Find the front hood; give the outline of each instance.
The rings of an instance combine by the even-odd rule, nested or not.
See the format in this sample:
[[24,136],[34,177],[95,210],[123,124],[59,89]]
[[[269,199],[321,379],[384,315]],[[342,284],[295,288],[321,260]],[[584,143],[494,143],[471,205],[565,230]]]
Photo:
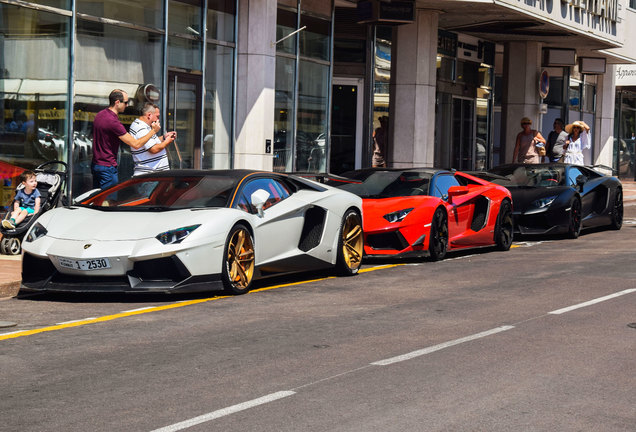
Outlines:
[[544,187],[533,187],[512,186],[508,187],[511,193],[515,213],[524,212],[533,208],[532,203],[537,199],[561,195],[561,194],[572,189],[568,186]]
[[[408,222],[409,218],[418,213],[416,210],[427,205],[433,208],[440,202],[439,198],[428,196],[411,196],[407,197],[401,197],[377,199],[373,199],[367,198],[363,199],[364,231],[373,231],[395,227],[399,226],[403,222]],[[412,212],[407,215],[402,222],[390,223],[383,216],[389,213],[414,207]]]
[[165,231],[195,224],[202,223],[204,214],[209,216],[210,212],[232,211],[227,209],[192,210],[188,209],[156,212],[106,211],[77,207],[52,209],[37,220],[48,230],[47,235],[54,238],[70,240],[99,240],[103,241],[114,240],[138,240],[146,238],[152,238]]

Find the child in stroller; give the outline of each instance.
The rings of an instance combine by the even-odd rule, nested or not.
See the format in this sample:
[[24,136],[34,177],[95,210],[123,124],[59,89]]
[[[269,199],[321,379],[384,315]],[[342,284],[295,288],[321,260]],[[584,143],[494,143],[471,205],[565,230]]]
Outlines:
[[27,216],[35,214],[39,211],[41,202],[40,193],[37,189],[37,181],[35,172],[26,169],[20,176],[20,185],[17,189],[13,204],[13,211],[10,216],[10,219],[6,219],[2,221],[2,227],[8,229],[15,229]]
[[[66,180],[66,163],[59,161],[50,161],[39,166],[32,172],[25,172],[28,178],[21,177],[22,183],[16,188],[16,198],[11,204],[12,211],[8,212],[0,228],[2,239],[0,243],[0,252],[9,255],[18,255],[21,251],[21,242],[25,234],[41,214],[51,208],[56,207],[59,203]],[[22,196],[25,191],[20,192],[23,188],[36,201],[39,194],[39,210],[36,203],[24,203],[20,201],[19,207],[15,209],[15,202]],[[55,171],[45,168],[51,165],[59,165],[63,167],[64,171]],[[33,190],[25,185],[31,180],[37,182],[37,189]],[[32,206],[27,204],[33,204],[33,214],[27,209]],[[34,178],[27,174],[35,174]]]

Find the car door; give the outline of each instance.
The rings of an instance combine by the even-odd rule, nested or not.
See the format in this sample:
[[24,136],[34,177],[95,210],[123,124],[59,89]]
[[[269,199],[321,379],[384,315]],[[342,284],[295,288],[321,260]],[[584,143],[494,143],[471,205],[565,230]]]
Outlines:
[[[254,226],[255,258],[257,266],[275,263],[289,258],[297,254],[297,247],[302,230],[306,204],[293,198],[292,190],[281,180],[269,177],[258,177],[250,180],[239,189],[233,206],[253,215]],[[251,203],[251,195],[258,190],[263,190],[270,194],[264,205],[262,215],[258,215],[258,211]],[[278,272],[285,269],[277,269]]]
[[461,185],[451,173],[442,173],[435,176],[432,181],[431,190],[431,195],[438,197],[447,202],[448,216],[449,242],[452,242],[465,231],[469,223],[471,209],[469,204],[449,203],[448,190],[452,187]]

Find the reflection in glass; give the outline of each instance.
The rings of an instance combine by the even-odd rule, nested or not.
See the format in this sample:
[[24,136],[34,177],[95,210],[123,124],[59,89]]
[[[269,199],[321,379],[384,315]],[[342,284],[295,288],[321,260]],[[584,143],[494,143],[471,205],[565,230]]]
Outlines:
[[204,114],[203,162],[202,169],[217,169],[230,168],[232,121],[232,80],[233,52],[232,48],[208,44],[205,84],[206,88]]
[[208,0],[207,25],[207,38],[230,42],[234,42],[234,26],[235,4],[235,0]]
[[4,184],[0,184],[0,192],[3,199],[13,195],[17,180],[12,174],[18,175],[25,168],[31,169],[48,160],[60,159],[66,161],[66,137],[67,89],[69,62],[69,30],[70,18],[45,12],[3,4],[0,7],[0,82],[0,162],[5,173]]
[[329,60],[330,23],[329,21],[305,15],[301,15],[301,27],[306,26],[305,30],[300,33],[300,55],[314,58],[322,60]]
[[274,171],[279,171],[284,172],[293,170],[292,162],[293,126],[294,101],[293,97],[294,91],[294,59],[278,56],[276,59],[275,110],[274,133],[274,155],[273,167]]
[[296,167],[298,171],[319,172],[326,172],[326,146],[329,70],[329,66],[301,60],[299,67],[299,89],[296,146]]
[[[159,100],[147,100],[143,90],[148,83],[160,89],[161,79],[161,55],[162,49],[161,38],[151,33],[104,24],[78,20],[77,29],[75,81],[74,131],[73,167],[74,171],[73,188],[74,195],[84,192],[92,187],[90,168],[92,156],[92,124],[96,113],[108,106],[108,96],[113,89],[122,89],[128,93],[131,104],[124,113],[119,115],[119,119],[126,128],[136,119],[144,102],[149,101],[157,103]],[[124,180],[132,175],[134,166],[128,146],[123,144],[120,148],[119,167],[119,179]]]
[[[392,28],[387,26],[376,26],[376,32],[375,45],[373,95],[373,114],[372,135],[377,130],[381,128],[380,117],[388,116],[389,110],[389,86],[391,74]],[[383,160],[388,163],[387,158],[389,154],[380,154],[381,150],[371,139],[370,143],[373,147],[369,154],[377,153],[374,156],[377,161]],[[388,130],[383,130],[384,135],[383,150],[388,153],[390,146],[389,138],[391,134]],[[388,129],[388,121],[383,128]]]
[[168,41],[168,64],[189,71],[202,71],[201,62],[202,45],[201,38],[201,23],[202,19],[201,14],[200,0],[170,0],[169,5],[169,26],[168,30],[170,34]]
[[163,0],[137,0],[133,2],[126,0],[110,0],[106,1],[84,0],[76,0],[77,12],[97,17],[102,17],[136,24],[156,28],[163,28]]
[[200,86],[198,79],[185,75],[171,75],[169,79],[168,94],[168,118],[165,124],[169,129],[177,131],[177,138],[174,144],[169,150],[170,167],[175,168],[195,168],[195,143],[198,152],[200,139],[199,130],[200,120],[197,114],[199,102]]
[[296,21],[297,17],[295,13],[286,10],[278,9],[277,12],[276,40],[280,41],[276,46],[277,52],[282,53],[295,54],[296,50],[296,35],[283,40],[281,40],[296,30]]

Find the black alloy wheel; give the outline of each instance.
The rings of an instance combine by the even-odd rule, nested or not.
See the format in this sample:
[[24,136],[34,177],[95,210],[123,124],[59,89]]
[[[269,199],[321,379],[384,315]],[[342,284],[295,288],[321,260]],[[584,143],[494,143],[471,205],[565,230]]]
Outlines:
[[615,194],[611,211],[612,211],[610,228],[616,230],[620,230],[622,226],[623,222],[623,193],[621,188],[617,188]]
[[568,238],[575,239],[579,237],[581,230],[581,203],[580,199],[574,197],[570,203],[570,210],[569,225],[567,235]]
[[449,237],[447,217],[446,211],[442,207],[438,207],[433,216],[430,229],[429,250],[429,255],[432,261],[438,261],[443,259],[447,253]]
[[495,239],[496,248],[501,251],[508,251],[512,245],[513,239],[513,216],[510,202],[508,200],[504,200],[501,204],[495,228]]

